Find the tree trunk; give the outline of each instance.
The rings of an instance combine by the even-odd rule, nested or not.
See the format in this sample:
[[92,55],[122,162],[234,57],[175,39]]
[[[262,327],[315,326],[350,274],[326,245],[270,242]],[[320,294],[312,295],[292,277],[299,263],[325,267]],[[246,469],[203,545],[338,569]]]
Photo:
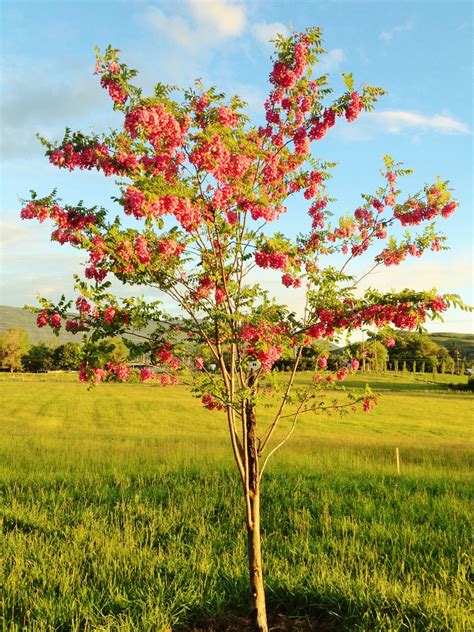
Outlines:
[[254,627],[257,632],[268,632],[263,575],[260,526],[260,491],[256,431],[256,421],[255,408],[247,402],[246,409],[247,443],[246,447],[248,467],[248,483],[245,487],[248,540],[248,552],[251,594],[251,602]]

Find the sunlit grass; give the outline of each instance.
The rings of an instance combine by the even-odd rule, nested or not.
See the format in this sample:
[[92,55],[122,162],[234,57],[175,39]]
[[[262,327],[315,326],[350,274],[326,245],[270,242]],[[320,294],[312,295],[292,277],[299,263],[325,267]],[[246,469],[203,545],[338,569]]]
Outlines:
[[[245,612],[248,604],[245,537],[239,485],[231,461],[224,415],[206,411],[183,387],[163,388],[148,384],[107,384],[93,390],[60,375],[2,380],[0,455],[3,585],[0,601],[5,630],[166,630],[176,624],[226,612]],[[473,629],[468,609],[468,549],[470,537],[470,436],[473,396],[448,390],[416,390],[417,382],[401,373],[399,378],[371,376],[383,391],[379,404],[370,415],[359,413],[345,418],[310,415],[301,418],[293,438],[269,465],[263,486],[264,556],[269,607],[293,614],[305,614],[334,623],[337,630],[411,630],[452,631]],[[394,447],[401,449],[402,475],[396,475]],[[271,409],[262,409],[261,420],[270,420]],[[309,381],[310,375],[299,375],[298,382]],[[363,383],[368,376],[357,375],[356,382]]]

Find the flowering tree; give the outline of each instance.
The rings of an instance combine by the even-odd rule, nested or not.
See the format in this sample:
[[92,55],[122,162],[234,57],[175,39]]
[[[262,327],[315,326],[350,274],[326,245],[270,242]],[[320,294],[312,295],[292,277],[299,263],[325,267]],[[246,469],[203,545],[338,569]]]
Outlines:
[[[403,200],[396,181],[409,172],[385,156],[380,188],[366,196],[356,210],[331,221],[333,201],[326,193],[332,164],[313,157],[310,150],[339,120],[354,121],[363,110],[371,110],[383,90],[368,85],[355,89],[352,75],[344,75],[345,92],[334,99],[327,75],[310,77],[323,52],[319,28],[277,40],[263,127],[251,126],[238,96],[228,99],[213,88],[206,91],[200,83],[183,92],[159,83],[149,98],[130,82],[137,73],[120,62],[113,48],[97,54],[96,74],[124,119],[123,128],[102,137],[67,131],[62,143],[54,145],[41,138],[51,163],[62,169],[94,169],[120,178],[118,202],[125,215],[111,220],[104,209],[61,205],[55,193],[40,200],[33,192],[20,214],[25,219],[52,220],[55,226],[51,239],[88,252],[84,278],[75,277],[77,315],[71,317],[71,304],[63,298],[55,305],[43,298],[37,325],[77,332],[89,332],[80,380],[96,384],[105,380],[126,381],[132,373],[127,365],[107,360],[106,338],[133,334],[136,341],[126,343],[163,367],[159,374],[146,367],[141,370],[141,380],[158,380],[163,384],[189,384],[207,409],[221,411],[226,417],[234,460],[243,486],[248,544],[252,607],[256,630],[267,631],[260,535],[260,482],[269,459],[293,432],[299,415],[311,411],[370,409],[375,400],[371,392],[326,398],[325,392],[336,387],[360,363],[357,357],[348,357],[346,365],[333,373],[326,370],[327,355],[322,344],[358,329],[382,330],[382,338],[390,337],[387,327],[414,329],[458,300],[431,292],[380,293],[374,290],[358,291],[358,279],[349,266],[365,254],[369,273],[378,266],[399,264],[408,256],[443,248],[444,238],[435,231],[433,220],[450,216],[457,206],[442,180]],[[268,428],[258,425],[257,404],[272,391],[268,377],[279,357],[293,358],[292,370],[279,397],[275,415]],[[305,307],[299,315],[273,300],[257,281],[257,267],[278,271],[291,303],[296,287],[305,294]],[[142,297],[120,298],[112,295],[111,276],[125,285],[157,288],[180,307],[182,318],[168,316],[158,302],[146,302]],[[308,229],[294,240],[270,228],[287,210],[285,203],[294,195],[308,211]],[[319,348],[312,386],[293,397],[295,376],[304,348]],[[421,226],[425,229],[397,237],[397,226]],[[286,436],[281,434],[281,420],[290,417],[292,422]],[[207,360],[196,352],[206,346]]]

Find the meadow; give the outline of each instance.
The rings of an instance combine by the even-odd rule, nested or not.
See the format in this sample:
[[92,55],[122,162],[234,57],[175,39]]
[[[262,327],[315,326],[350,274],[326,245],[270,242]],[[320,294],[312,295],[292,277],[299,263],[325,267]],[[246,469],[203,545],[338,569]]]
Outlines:
[[[182,387],[161,388],[152,384],[106,384],[90,391],[73,376],[55,375],[1,377],[0,492],[1,617],[4,631],[32,630],[159,631],[193,628],[194,623],[227,614],[245,614],[248,608],[248,587],[241,490],[231,461],[224,415],[207,411]],[[447,388],[444,381],[466,382],[465,377],[438,376],[435,384],[428,377],[401,374],[357,375],[349,385],[357,386],[369,381],[380,394],[379,405],[369,414],[358,413],[345,417],[318,415],[302,417],[290,442],[274,457],[265,473],[262,492],[264,555],[268,609],[321,622],[325,630],[466,632],[474,628],[469,606],[469,546],[471,537],[472,465],[471,431],[474,396]],[[401,453],[401,475],[396,475],[395,448]],[[269,418],[272,409],[261,409],[262,418]],[[307,382],[310,374],[300,374],[299,383]]]

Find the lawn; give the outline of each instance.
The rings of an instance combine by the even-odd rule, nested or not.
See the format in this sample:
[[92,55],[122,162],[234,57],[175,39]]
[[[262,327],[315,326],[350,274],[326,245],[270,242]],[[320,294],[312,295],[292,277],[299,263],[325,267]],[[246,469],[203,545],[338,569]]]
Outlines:
[[[166,630],[225,613],[245,614],[248,604],[245,537],[239,486],[230,458],[224,415],[207,411],[181,387],[163,388],[148,384],[107,384],[90,391],[69,375],[40,376],[2,376],[1,388],[0,483],[2,586],[0,606],[5,630]],[[446,389],[440,375],[436,384],[423,381],[425,376],[387,375],[353,377],[353,386],[369,380],[381,394],[379,406],[370,413],[343,417],[303,416],[290,443],[274,458],[264,476],[262,506],[267,597],[270,610],[321,620],[336,630],[397,630],[466,631],[473,629],[468,606],[468,550],[470,539],[472,395]],[[395,447],[401,453],[401,476],[396,475]],[[260,417],[270,419],[271,409],[263,408]],[[299,375],[299,383],[309,382],[309,374]]]

